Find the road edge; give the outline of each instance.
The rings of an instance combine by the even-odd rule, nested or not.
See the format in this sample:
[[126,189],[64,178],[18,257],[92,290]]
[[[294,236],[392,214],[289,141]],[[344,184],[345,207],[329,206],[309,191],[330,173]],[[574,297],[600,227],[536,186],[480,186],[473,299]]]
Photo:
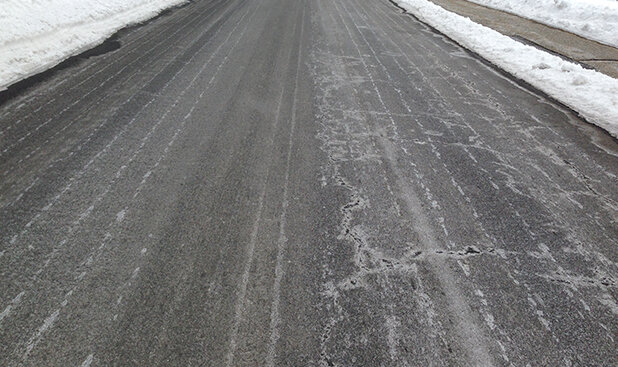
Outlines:
[[[386,0],[391,4],[398,9],[403,14],[409,16],[418,22],[426,26],[433,32],[442,36],[461,47],[469,55],[509,80],[532,93],[544,98],[556,106],[569,112],[587,124],[587,126],[602,134],[611,138],[614,142],[618,143],[618,133],[615,134],[606,127],[594,122],[579,111],[552,95],[529,82],[506,70],[501,66],[485,57],[472,48],[458,41],[449,34],[441,31],[432,24],[422,19],[416,14],[413,13],[400,4],[401,0]],[[442,9],[447,12],[463,18],[465,18],[460,15],[440,7]],[[505,36],[520,44],[526,45],[506,35]],[[426,0],[427,2],[439,7],[438,5]]]
[[12,101],[29,89],[41,83],[50,79],[60,71],[77,65],[84,60],[118,50],[122,45],[118,39],[122,36],[138,28],[140,28],[170,15],[175,11],[193,4],[195,0],[186,0],[182,2],[161,10],[152,17],[134,23],[130,23],[115,31],[109,36],[100,40],[100,42],[88,46],[75,54],[67,54],[64,59],[59,59],[57,63],[51,64],[45,69],[23,77],[23,78],[16,80],[5,86],[0,88],[0,107],[1,107]]

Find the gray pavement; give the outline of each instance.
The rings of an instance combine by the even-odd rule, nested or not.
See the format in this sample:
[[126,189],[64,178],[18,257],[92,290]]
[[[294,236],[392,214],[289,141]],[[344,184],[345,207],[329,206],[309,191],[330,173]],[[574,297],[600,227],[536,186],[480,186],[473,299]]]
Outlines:
[[0,366],[609,366],[618,364],[618,184],[617,141],[545,97],[510,79],[384,0],[202,0],[119,35],[120,48],[64,68],[0,105]]

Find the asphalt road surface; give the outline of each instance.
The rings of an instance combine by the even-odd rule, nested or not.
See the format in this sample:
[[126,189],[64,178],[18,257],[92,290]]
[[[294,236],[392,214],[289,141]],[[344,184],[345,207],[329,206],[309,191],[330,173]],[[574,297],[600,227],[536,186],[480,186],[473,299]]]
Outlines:
[[0,106],[0,366],[613,366],[618,365],[618,147],[616,141],[537,92],[514,81],[384,0],[208,0],[192,2],[144,25],[120,32],[118,49],[78,61],[25,89]]

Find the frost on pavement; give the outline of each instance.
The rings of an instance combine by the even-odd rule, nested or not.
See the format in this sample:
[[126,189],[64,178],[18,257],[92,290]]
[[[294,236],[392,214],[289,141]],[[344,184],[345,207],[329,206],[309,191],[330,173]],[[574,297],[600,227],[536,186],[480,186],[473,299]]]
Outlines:
[[549,53],[521,43],[498,32],[442,8],[425,0],[397,0],[402,7],[468,49],[472,50],[509,73],[550,95],[579,113],[590,122],[606,130],[614,137],[618,137],[618,80],[593,70],[585,69],[579,65],[562,59]]
[[20,80],[54,66],[70,56],[77,54],[102,42],[116,31],[124,26],[149,19],[164,9],[184,2],[187,0],[2,0],[0,6],[0,91]]
[[618,1],[612,0],[468,0],[475,3],[507,12],[582,36],[611,46],[618,47]]

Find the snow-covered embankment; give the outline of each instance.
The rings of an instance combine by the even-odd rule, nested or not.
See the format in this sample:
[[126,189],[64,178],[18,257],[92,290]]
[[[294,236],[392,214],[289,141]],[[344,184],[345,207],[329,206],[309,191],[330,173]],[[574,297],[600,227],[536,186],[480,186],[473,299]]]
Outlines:
[[585,38],[597,41],[618,48],[618,1],[610,0],[467,0],[475,3],[514,14],[529,19],[579,35]]
[[593,70],[585,69],[577,64],[566,61],[549,53],[516,41],[498,32],[474,22],[469,19],[448,11],[426,0],[396,0],[404,9],[451,38],[463,46],[475,52],[504,70],[550,95],[579,113],[589,121],[606,130],[614,137],[618,137],[618,80]]
[[187,0],[0,0],[0,91],[22,79],[52,67],[69,57],[80,53],[101,43],[118,30],[128,25],[147,20],[165,9],[182,3]]

